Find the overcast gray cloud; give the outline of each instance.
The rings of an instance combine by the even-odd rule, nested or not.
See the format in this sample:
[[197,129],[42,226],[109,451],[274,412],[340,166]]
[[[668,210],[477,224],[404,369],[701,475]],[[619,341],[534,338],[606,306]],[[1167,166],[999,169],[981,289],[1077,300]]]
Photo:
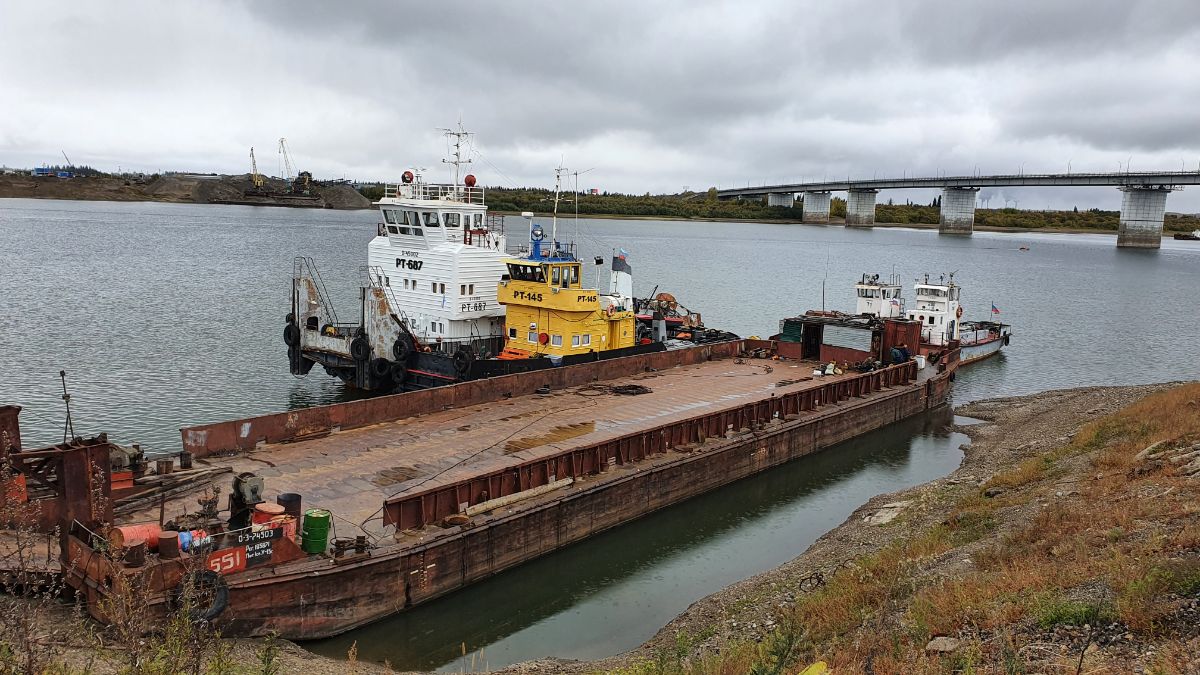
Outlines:
[[[0,0],[0,39],[8,61],[0,73],[0,163],[25,166],[56,162],[64,148],[75,162],[110,168],[246,171],[251,144],[270,173],[278,170],[274,144],[286,135],[298,162],[317,175],[392,180],[407,167],[426,166],[439,178],[445,143],[435,130],[459,120],[476,133],[477,172],[486,184],[547,184],[560,158],[570,167],[595,169],[587,180],[604,189],[657,192],[843,176],[991,172],[1114,170],[1132,160],[1133,170],[1196,168],[1200,162],[1200,77],[1200,2],[1130,2],[802,2],[410,3],[387,2],[35,3]],[[1026,191],[1029,205],[1070,205],[1115,207],[1120,197],[1114,191]],[[1200,189],[1172,197],[1171,209],[1200,210]]]

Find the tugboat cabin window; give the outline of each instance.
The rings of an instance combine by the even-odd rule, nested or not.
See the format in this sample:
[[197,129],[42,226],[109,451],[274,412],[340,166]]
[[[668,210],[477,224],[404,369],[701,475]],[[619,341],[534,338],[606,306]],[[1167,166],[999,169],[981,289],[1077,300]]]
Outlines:
[[544,270],[541,266],[525,265],[512,263],[508,265],[511,280],[515,281],[538,282],[545,283],[545,278]]
[[590,346],[591,342],[591,334],[583,334],[581,342],[584,347]]
[[560,282],[560,269],[557,265],[552,268],[552,285],[558,285]]
[[424,225],[427,227],[440,227],[438,216],[437,212],[425,212],[423,215]]
[[517,337],[518,332],[517,328],[513,327],[509,329],[509,338],[514,339],[518,338]]
[[458,227],[460,224],[460,214],[456,213],[447,213],[443,215],[446,227]]
[[391,234],[398,234],[398,230],[396,226],[392,225],[388,225],[387,227],[387,231]]
[[563,343],[563,339],[561,335],[551,335],[551,345],[555,347],[561,347]]
[[481,227],[483,222],[483,214],[474,214],[474,226],[477,228]]
[[391,224],[396,224],[396,212],[391,209],[383,209],[383,215],[386,223]]
[[397,227],[398,233],[404,235],[409,235],[412,230],[408,227]]

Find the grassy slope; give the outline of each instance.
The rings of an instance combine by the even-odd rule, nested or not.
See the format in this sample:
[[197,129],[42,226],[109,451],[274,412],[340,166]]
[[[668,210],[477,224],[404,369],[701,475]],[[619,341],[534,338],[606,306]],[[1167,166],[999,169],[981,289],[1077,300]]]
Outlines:
[[[1165,673],[1197,672],[1200,628],[1195,619],[1200,589],[1200,472],[1188,478],[1180,469],[1198,460],[1185,455],[1200,438],[1200,384],[1189,384],[1148,397],[1118,413],[1088,424],[1070,440],[1029,458],[954,496],[946,520],[912,536],[898,537],[874,554],[847,563],[819,589],[799,595],[795,603],[778,611],[778,625],[762,641],[728,644],[717,653],[694,654],[697,637],[679,636],[679,646],[621,670],[626,673],[794,673],[820,658],[840,673],[981,672],[1130,672],[1134,668]],[[926,642],[938,635],[959,637],[963,646],[949,654],[927,654]],[[1165,454],[1138,459],[1140,451],[1164,439]]]

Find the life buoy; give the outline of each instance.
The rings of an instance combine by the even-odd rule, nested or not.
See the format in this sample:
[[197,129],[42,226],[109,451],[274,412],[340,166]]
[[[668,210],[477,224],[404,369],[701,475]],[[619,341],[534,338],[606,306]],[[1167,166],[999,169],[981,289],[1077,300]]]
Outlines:
[[229,589],[223,577],[215,571],[208,569],[202,569],[185,574],[170,596],[170,604],[177,610],[189,605],[188,619],[194,623],[211,622],[221,615],[228,606],[229,596]]
[[959,306],[956,310],[956,317],[960,319],[963,314],[963,310],[961,306]]
[[371,348],[367,339],[362,336],[358,336],[351,342],[350,351],[353,358],[359,361],[366,361],[370,356],[371,352]]
[[290,347],[293,347],[299,345],[301,336],[298,326],[293,322],[289,322],[285,327],[283,335],[285,343]]
[[394,343],[392,350],[395,360],[402,362],[406,360],[411,353],[413,348],[411,337],[406,333],[401,333]]

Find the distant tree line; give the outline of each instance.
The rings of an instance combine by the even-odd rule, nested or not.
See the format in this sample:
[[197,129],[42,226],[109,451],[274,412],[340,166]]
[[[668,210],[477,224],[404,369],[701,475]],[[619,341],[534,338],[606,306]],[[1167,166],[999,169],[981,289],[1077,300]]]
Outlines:
[[[703,192],[687,191],[679,194],[635,195],[612,192],[578,194],[578,213],[586,215],[746,220],[799,220],[802,216],[801,202],[791,207],[767,206],[763,199],[718,200],[716,187]],[[976,225],[1027,229],[1058,228],[1108,230],[1118,229],[1119,212],[1096,209],[1064,211],[1039,211],[1005,208],[1001,209],[976,209],[975,220]],[[553,191],[542,188],[492,188],[487,189],[488,209],[498,212],[518,213],[524,211],[546,213],[553,210]],[[928,204],[895,204],[891,202],[876,205],[876,222],[906,224],[938,224],[940,215],[940,197],[936,197]],[[1171,231],[1189,231],[1200,228],[1200,216],[1168,214],[1164,226]],[[575,213],[575,192],[564,192],[560,194],[559,212],[563,214]],[[830,201],[830,217],[843,219],[846,215],[846,199],[834,196]],[[383,186],[362,186],[358,191],[374,202],[383,197]]]
[[[982,226],[1033,229],[1051,228],[1078,229],[1117,230],[1119,222],[1119,212],[1096,209],[1061,211],[1020,210],[1015,208],[977,209],[975,213],[975,224]],[[938,224],[940,215],[939,208],[934,205],[914,205],[878,204],[876,208],[876,222],[883,223],[916,224]],[[1169,231],[1189,231],[1200,228],[1200,218],[1194,215],[1168,214],[1165,219],[1164,228]]]

